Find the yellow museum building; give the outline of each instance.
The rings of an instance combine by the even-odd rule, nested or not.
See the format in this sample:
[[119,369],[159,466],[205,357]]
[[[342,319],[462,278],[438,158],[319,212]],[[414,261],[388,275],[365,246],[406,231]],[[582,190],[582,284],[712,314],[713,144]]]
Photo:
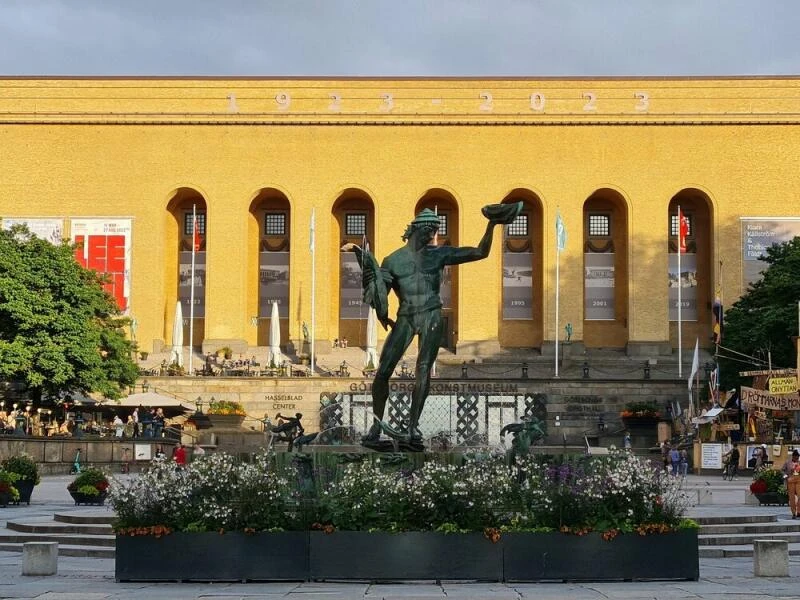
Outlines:
[[[266,345],[273,300],[278,304],[284,344],[301,342],[305,322],[322,352],[336,339],[347,338],[350,345],[365,345],[367,311],[360,301],[360,275],[353,254],[339,251],[344,242],[367,243],[379,260],[400,245],[404,228],[422,208],[436,209],[442,222],[438,244],[476,245],[484,228],[482,205],[523,200],[525,210],[511,226],[497,227],[490,258],[448,271],[442,292],[448,326],[442,345],[460,353],[479,354],[517,348],[549,350],[571,324],[571,340],[592,348],[618,348],[633,356],[669,355],[676,346],[679,295],[683,346],[709,345],[715,298],[729,306],[759,274],[764,246],[800,234],[800,79],[789,77],[693,78],[11,78],[0,78],[0,216],[5,226],[22,221],[40,235],[75,240],[77,260],[108,275],[108,289],[135,321],[134,333],[141,350],[158,351],[171,343],[177,302],[181,302],[186,341],[192,312],[194,345],[206,352],[230,345],[237,353]],[[678,254],[678,207],[688,220],[686,252]],[[556,245],[556,222],[559,215],[567,234],[563,252]]]

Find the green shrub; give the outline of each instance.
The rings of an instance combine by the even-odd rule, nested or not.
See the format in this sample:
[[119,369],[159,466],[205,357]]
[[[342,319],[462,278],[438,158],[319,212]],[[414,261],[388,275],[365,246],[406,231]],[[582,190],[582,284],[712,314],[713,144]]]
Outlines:
[[71,492],[77,492],[84,493],[80,490],[86,486],[91,486],[97,490],[98,494],[106,491],[109,486],[109,482],[106,476],[100,469],[94,468],[88,468],[76,476],[76,477],[66,488]]
[[26,480],[33,481],[34,485],[38,485],[41,479],[36,462],[29,455],[21,454],[10,457],[2,461],[2,468],[7,471],[18,474],[20,480]]

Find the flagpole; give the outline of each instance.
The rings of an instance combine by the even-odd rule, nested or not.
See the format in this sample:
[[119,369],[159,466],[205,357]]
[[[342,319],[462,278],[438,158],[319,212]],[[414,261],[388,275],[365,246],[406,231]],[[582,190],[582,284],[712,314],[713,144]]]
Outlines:
[[555,377],[559,377],[559,316],[560,294],[560,252],[565,248],[566,242],[566,231],[559,211],[557,208],[556,229],[556,285],[555,310]]
[[315,373],[315,282],[315,208],[312,207],[310,227],[311,272],[311,329],[310,352],[310,374],[312,377]]
[[559,311],[560,289],[560,271],[559,267],[560,263],[560,250],[557,243],[557,248],[556,275],[555,279],[556,283],[555,310],[555,377],[559,377]]
[[190,279],[191,283],[190,290],[190,296],[189,319],[190,323],[189,332],[189,346],[188,369],[188,374],[191,376],[193,372],[193,340],[194,318],[195,290],[196,241],[197,235],[196,205],[193,204],[192,211],[192,219],[191,264]]
[[682,378],[682,305],[681,256],[682,250],[681,246],[682,236],[682,215],[680,205],[678,205],[678,247],[677,268],[678,298],[677,302],[678,320],[678,377]]

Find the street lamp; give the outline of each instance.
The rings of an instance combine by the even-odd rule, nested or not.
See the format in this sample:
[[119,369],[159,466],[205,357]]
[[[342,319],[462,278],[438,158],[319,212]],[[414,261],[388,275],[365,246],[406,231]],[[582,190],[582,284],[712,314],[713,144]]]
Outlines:
[[649,361],[645,361],[644,366],[644,379],[650,379],[651,377],[651,369]]
[[584,361],[582,368],[583,378],[588,380],[589,376],[589,371],[590,367],[588,361]]
[[198,396],[195,402],[196,406],[196,411],[198,414],[202,414],[203,401],[201,397],[199,396]]
[[465,360],[462,364],[461,371],[461,377],[464,379],[468,378],[468,369],[466,361]]
[[522,379],[528,379],[528,364],[523,362],[522,367],[522,376],[521,374]]

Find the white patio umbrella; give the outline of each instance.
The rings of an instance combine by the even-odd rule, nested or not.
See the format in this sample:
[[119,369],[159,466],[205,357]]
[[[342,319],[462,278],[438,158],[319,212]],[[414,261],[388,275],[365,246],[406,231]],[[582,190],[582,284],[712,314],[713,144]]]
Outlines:
[[172,335],[172,347],[170,359],[170,363],[175,364],[176,362],[179,366],[183,366],[183,326],[182,305],[180,299],[176,303]]
[[375,309],[370,307],[367,320],[366,336],[365,365],[377,368],[378,364],[377,347],[377,317]]
[[277,302],[273,300],[270,319],[269,342],[269,365],[273,367],[279,366],[282,362],[282,356],[280,348],[280,329],[279,310]]

